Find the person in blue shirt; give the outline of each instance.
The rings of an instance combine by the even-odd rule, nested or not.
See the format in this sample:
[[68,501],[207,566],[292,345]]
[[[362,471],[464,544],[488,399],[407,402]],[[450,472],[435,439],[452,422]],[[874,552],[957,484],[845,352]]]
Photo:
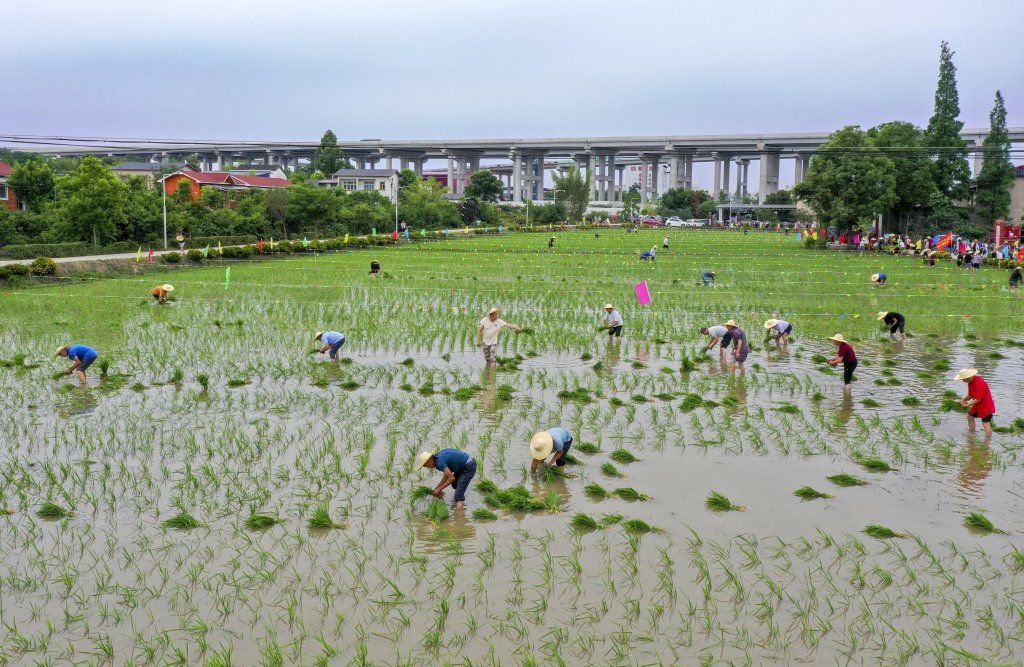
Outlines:
[[532,458],[531,467],[531,473],[535,473],[539,465],[544,465],[549,467],[553,465],[562,466],[566,465],[566,457],[574,440],[570,432],[563,428],[555,427],[541,432],[535,433],[531,439],[530,448]]
[[880,272],[872,275],[871,277],[871,281],[877,285],[885,285],[887,281],[887,276],[884,272]]
[[713,271],[706,271],[701,273],[701,279],[704,286],[707,286],[715,283],[716,277],[716,273]]
[[75,344],[69,346],[65,345],[58,348],[55,355],[57,357],[66,357],[70,359],[74,362],[72,366],[65,371],[65,375],[70,375],[76,371],[82,386],[87,386],[87,381],[85,372],[98,357],[98,353],[92,348],[83,344]]
[[337,360],[337,354],[346,341],[346,337],[341,333],[334,331],[322,331],[316,333],[315,340],[322,342],[325,345],[317,352],[321,354],[330,351],[330,360]]
[[436,469],[442,471],[442,478],[433,491],[433,495],[439,498],[443,496],[443,490],[449,486],[453,486],[455,490],[454,498],[456,502],[456,510],[463,510],[466,491],[477,470],[476,460],[467,453],[456,449],[446,448],[433,453],[429,452],[421,452],[417,458],[417,468],[423,468]]

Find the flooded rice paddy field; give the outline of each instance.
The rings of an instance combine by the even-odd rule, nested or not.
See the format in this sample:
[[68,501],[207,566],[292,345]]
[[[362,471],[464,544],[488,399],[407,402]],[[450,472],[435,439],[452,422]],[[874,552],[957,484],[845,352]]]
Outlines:
[[[0,519],[0,664],[524,664],[1017,664],[1024,650],[1023,430],[1021,301],[1003,289],[1003,273],[962,274],[946,266],[929,270],[910,261],[812,253],[777,235],[676,233],[655,266],[637,266],[632,248],[651,245],[655,234],[559,234],[555,253],[543,251],[545,234],[376,251],[388,276],[367,278],[368,251],[234,266],[226,288],[221,266],[2,293],[4,366],[0,367],[0,507],[14,511]],[[433,521],[413,490],[438,478],[412,469],[416,452],[446,445],[468,450],[480,464],[463,514]],[[966,433],[963,414],[942,402],[964,390],[951,373],[962,366],[977,366],[994,389],[999,430],[990,441]],[[543,481],[527,474],[529,436],[557,424],[576,435],[569,477]],[[742,377],[701,352],[697,327],[731,318],[745,325],[754,347]],[[492,304],[530,332],[502,338],[503,367],[487,372],[472,342],[476,322]],[[71,341],[92,343],[111,366],[93,365],[87,390],[53,377],[52,347]],[[843,398],[840,374],[821,363],[837,330],[855,341],[861,362],[852,398]],[[485,479],[504,489],[522,483],[539,508],[525,513],[491,506]],[[348,335],[341,365],[313,355],[312,332],[334,327]],[[614,301],[626,318],[625,340],[613,346],[597,330],[599,307]],[[774,315],[794,322],[794,340],[785,351],[761,342],[761,321]],[[875,326],[878,309],[904,312],[913,337],[891,344]],[[148,286],[173,280],[177,301],[159,309],[144,297]],[[655,303],[637,307],[632,285],[648,279]],[[964,518],[979,510],[1003,533],[968,527]],[[705,501],[716,491],[744,511],[712,511]],[[718,271],[721,284],[705,290],[693,278],[707,268]],[[894,277],[885,292],[866,283],[879,267]],[[845,473],[866,483],[842,487],[827,478]],[[862,532],[871,524],[899,534],[879,539]],[[829,496],[808,500],[793,494],[804,485]]]

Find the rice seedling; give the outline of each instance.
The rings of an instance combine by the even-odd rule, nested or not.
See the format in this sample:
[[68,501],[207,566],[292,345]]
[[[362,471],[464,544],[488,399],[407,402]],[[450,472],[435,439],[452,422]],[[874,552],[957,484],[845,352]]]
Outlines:
[[573,516],[570,523],[574,528],[582,530],[596,530],[601,528],[599,522],[590,516],[581,512],[577,512]]
[[618,463],[627,464],[639,461],[641,460],[627,450],[620,448],[617,449],[612,451],[610,455],[610,458]]
[[485,520],[492,521],[498,519],[498,515],[492,511],[485,508],[475,508],[472,513],[472,517],[477,520]]
[[895,471],[896,469],[883,460],[877,457],[870,456],[854,455],[854,460],[857,464],[866,469],[877,472],[884,472]]
[[984,513],[980,511],[973,511],[965,516],[964,523],[967,527],[981,532],[1005,534],[1005,531],[998,529]]
[[887,527],[875,524],[871,524],[864,528],[863,532],[876,539],[903,538],[907,535],[894,531]]
[[564,502],[564,498],[556,492],[548,492],[543,498],[542,502],[545,510],[551,513],[557,513],[562,511],[562,507]]
[[660,532],[660,530],[640,519],[626,519],[621,522],[622,527],[629,532],[643,534],[643,533]]
[[828,362],[828,357],[819,353],[814,353],[811,358],[812,363],[817,364],[824,364]]
[[581,443],[574,445],[574,449],[582,453],[587,454],[594,454],[598,453],[602,451],[600,447],[595,444],[587,442],[581,442]]
[[600,526],[605,527],[617,524],[623,521],[623,515],[619,514],[607,514],[609,515],[604,515],[600,521]]
[[236,388],[245,386],[251,383],[251,380],[242,378],[232,378],[227,381],[227,386],[232,388]]
[[879,402],[870,398],[866,398],[861,401],[862,405],[869,408],[877,408],[883,405]]
[[509,401],[513,399],[515,391],[514,386],[507,384],[502,384],[497,387],[496,394],[497,399],[501,401]]
[[684,398],[679,408],[685,412],[692,411],[703,404],[703,399],[699,394],[689,393]]
[[254,513],[245,519],[244,523],[245,527],[251,530],[259,530],[268,528],[283,522],[284,520],[277,516],[261,513]]
[[350,378],[337,385],[341,388],[348,391],[353,391],[357,389],[362,386],[359,382],[351,378]]
[[771,409],[776,411],[788,414],[799,414],[801,411],[799,407],[791,403],[784,403]]
[[324,529],[345,528],[344,523],[334,521],[330,513],[329,503],[325,502],[318,503],[307,521],[308,528],[317,529]]
[[486,487],[481,486],[480,490],[484,492],[484,502],[489,506],[512,512],[532,512],[545,510],[550,508],[546,500],[535,498],[523,485],[519,484],[505,489]]
[[826,477],[827,480],[839,486],[845,487],[866,485],[868,482],[847,473],[841,473]]
[[634,394],[630,397],[633,402],[638,403],[645,403],[649,401],[645,396],[638,394]]
[[708,509],[721,512],[732,511],[745,511],[744,507],[733,504],[729,498],[722,494],[716,491],[712,491],[710,495],[705,499],[705,504]]
[[477,385],[461,388],[455,391],[453,395],[454,400],[465,401],[470,399],[480,391],[480,387]]
[[624,477],[624,476],[615,465],[610,462],[606,462],[601,465],[601,472],[606,475],[613,477],[620,478]]
[[107,376],[109,371],[110,365],[110,360],[105,357],[99,360],[98,365],[100,372],[100,376]]
[[407,367],[411,367],[415,366],[415,361],[412,357],[408,357],[399,363],[399,364]]
[[609,399],[609,404],[613,407],[621,407],[626,404],[623,400],[616,396]]
[[59,519],[74,516],[74,512],[64,508],[51,501],[45,501],[37,511],[37,515],[43,518],[50,519]]
[[920,399],[915,396],[907,396],[902,399],[901,402],[904,405],[910,407],[917,407],[921,405]]
[[195,377],[196,382],[201,386],[203,394],[208,391],[210,381],[209,376],[205,373],[200,372]]
[[652,499],[650,495],[643,494],[630,487],[619,487],[610,492],[610,495],[626,500],[635,501],[649,501]]
[[571,401],[579,403],[590,403],[594,400],[591,395],[590,391],[581,387],[577,387],[576,389],[570,390],[563,390],[558,393],[557,396],[560,400],[567,401]]
[[806,500],[824,498],[832,498],[833,495],[818,491],[811,487],[807,486],[803,486],[794,491],[794,495]]
[[548,483],[558,479],[571,479],[576,478],[576,475],[565,471],[562,467],[555,465],[550,466],[542,465],[537,469],[537,477],[541,482]]
[[411,497],[413,501],[418,501],[433,495],[433,489],[427,486],[420,485],[413,488],[411,492]]
[[167,382],[168,384],[172,384],[176,385],[181,384],[184,378],[184,373],[178,368],[174,368]]
[[189,530],[205,526],[199,521],[186,511],[182,510],[177,514],[163,521],[161,525],[166,528],[180,530]]
[[609,493],[606,489],[599,484],[595,483],[591,483],[584,486],[583,490],[586,495],[597,498],[603,498],[608,497]]
[[581,354],[580,359],[583,361],[589,361],[593,359],[593,355],[589,352],[585,352]]
[[674,400],[676,396],[675,394],[666,392],[662,392],[654,395],[654,397],[660,400],[668,402]]
[[943,412],[960,411],[964,410],[962,405],[961,405],[959,397],[947,397],[942,398],[939,409]]
[[451,514],[448,504],[444,500],[438,499],[434,499],[427,507],[425,511],[426,517],[435,523],[440,523],[450,518]]

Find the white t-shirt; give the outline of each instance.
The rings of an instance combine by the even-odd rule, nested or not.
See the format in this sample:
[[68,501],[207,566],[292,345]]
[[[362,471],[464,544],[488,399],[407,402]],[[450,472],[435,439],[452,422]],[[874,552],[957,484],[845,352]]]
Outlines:
[[713,337],[721,339],[728,333],[728,329],[724,326],[720,325],[716,325],[709,328],[709,335]]
[[609,326],[614,327],[619,326],[623,324],[623,320],[621,314],[616,310],[614,309],[610,312],[606,312],[605,319]]
[[504,327],[507,326],[506,322],[499,318],[492,321],[486,316],[479,323],[483,328],[482,337],[483,345],[488,346],[497,344],[499,331]]

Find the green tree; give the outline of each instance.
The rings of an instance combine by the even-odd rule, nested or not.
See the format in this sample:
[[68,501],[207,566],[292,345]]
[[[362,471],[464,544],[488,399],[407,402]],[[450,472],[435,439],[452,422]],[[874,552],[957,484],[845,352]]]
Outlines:
[[909,122],[894,121],[881,124],[867,131],[869,142],[888,156],[895,168],[896,182],[896,200],[890,209],[884,212],[888,222],[897,224],[903,233],[910,233],[912,227],[918,232],[925,231],[923,215],[928,212],[937,192],[933,174],[934,164],[925,153],[926,139],[924,131]]
[[55,182],[53,171],[49,164],[40,160],[30,160],[16,164],[8,178],[8,185],[29,210],[38,211],[44,202],[52,200]]
[[794,188],[794,194],[809,205],[823,225],[834,225],[842,230],[854,225],[867,226],[874,216],[889,209],[897,201],[895,168],[891,160],[870,144],[866,133],[856,126],[848,126],[832,134],[812,159],[805,180]]
[[127,188],[101,159],[86,156],[72,173],[58,181],[59,212],[61,217],[59,233],[65,240],[92,242],[95,246],[117,241],[118,231],[126,222],[125,208],[127,201]]
[[495,203],[499,200],[504,188],[501,180],[490,171],[486,169],[481,169],[474,172],[470,177],[469,182],[465,190],[464,195],[465,199],[475,199],[482,202]]
[[664,217],[678,216],[684,218],[693,218],[698,217],[697,210],[703,203],[711,199],[710,194],[704,190],[681,188],[671,188],[666,191],[658,201],[658,214]]
[[622,206],[621,218],[627,222],[634,222],[640,213],[641,196],[639,192],[639,186],[634,183],[622,196]]
[[338,146],[337,137],[333,131],[329,129],[322,136],[319,147],[315,150],[315,156],[311,164],[314,169],[329,177],[341,168],[351,168],[351,164],[345,158],[342,151]]
[[298,185],[287,188],[286,215],[296,229],[307,233],[311,232],[316,237],[320,237],[322,229],[328,226],[334,213],[338,207],[335,198],[330,189],[307,185]]
[[419,185],[423,180],[411,169],[406,168],[401,170],[399,173],[399,177],[400,197],[402,190],[409,188],[413,188]]
[[584,178],[574,165],[568,170],[564,176],[554,175],[553,179],[555,191],[555,202],[564,204],[568,219],[572,221],[581,221],[589,203],[590,191],[590,177]]
[[1015,170],[1010,158],[1010,143],[1006,123],[1006,111],[1004,101],[1000,91],[996,91],[994,105],[990,114],[990,130],[982,145],[983,164],[977,177],[975,199],[976,211],[984,223],[990,223],[997,219],[1009,217],[1011,198],[1010,190],[1015,179]]
[[267,217],[274,225],[275,230],[280,230],[278,238],[284,239],[288,239],[287,214],[287,190],[282,188],[269,190],[266,197],[267,211]]
[[[762,209],[758,211],[758,219],[769,223],[788,222],[792,220],[793,216],[791,210]],[[766,195],[764,204],[773,205],[792,205],[796,203],[794,195],[792,190],[783,189]]]
[[926,132],[927,145],[933,148],[935,159],[932,172],[937,189],[951,201],[965,201],[969,195],[970,170],[966,158],[966,144],[959,134],[964,124],[959,119],[960,112],[956,79],[956,68],[952,61],[953,52],[944,40],[941,44],[939,75],[935,96],[933,115],[930,120]]
[[123,223],[118,232],[118,240],[147,241],[155,241],[162,236],[162,203],[160,193],[150,189],[145,178],[138,176],[132,176],[126,182],[127,195],[125,205],[125,217]]
[[435,180],[421,181],[418,178],[412,186],[402,190],[399,214],[401,219],[412,227],[426,229],[450,228],[460,226],[462,222],[462,218],[456,204],[445,198],[446,188]]

